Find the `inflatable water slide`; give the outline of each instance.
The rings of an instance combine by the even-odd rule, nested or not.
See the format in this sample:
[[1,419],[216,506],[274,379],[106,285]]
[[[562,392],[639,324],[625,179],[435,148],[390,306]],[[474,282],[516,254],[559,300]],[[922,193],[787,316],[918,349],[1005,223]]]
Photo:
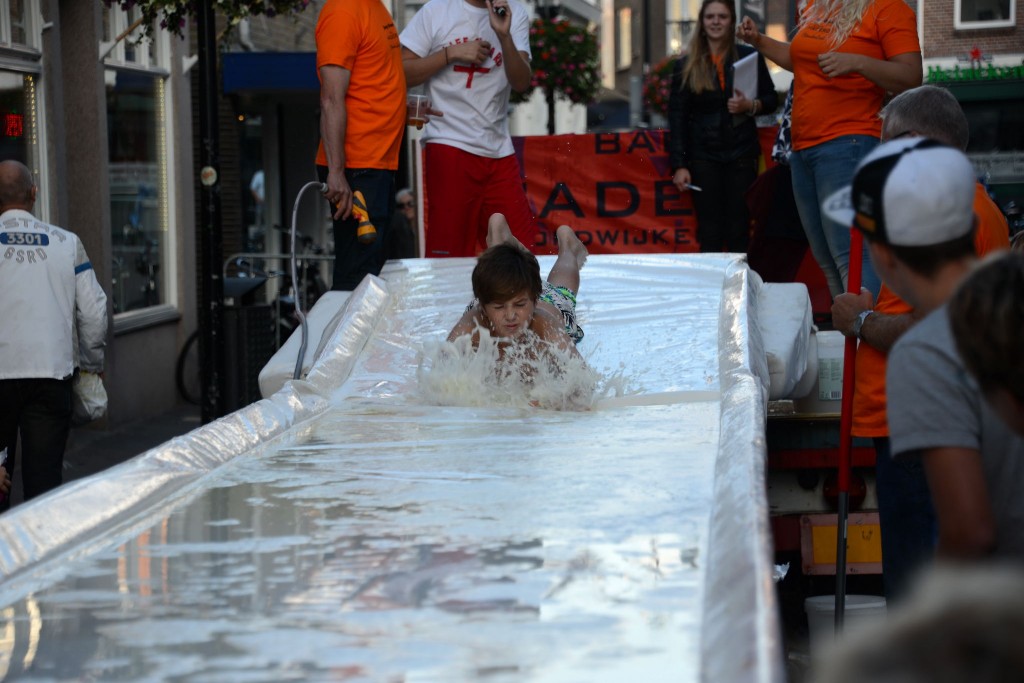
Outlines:
[[[0,678],[29,681],[610,681],[782,681],[784,677],[765,486],[767,400],[793,390],[806,372],[810,315],[806,289],[799,285],[764,285],[737,255],[592,255],[583,271],[577,314],[587,334],[578,349],[602,380],[587,410],[562,410],[491,404],[472,386],[453,387],[453,402],[423,392],[424,357],[448,332],[469,301],[473,259],[395,261],[350,293],[330,293],[312,312],[306,363],[300,379],[291,379],[295,338],[260,376],[264,399],[95,476],[71,483],[0,516]],[[541,256],[542,273],[554,257]]]

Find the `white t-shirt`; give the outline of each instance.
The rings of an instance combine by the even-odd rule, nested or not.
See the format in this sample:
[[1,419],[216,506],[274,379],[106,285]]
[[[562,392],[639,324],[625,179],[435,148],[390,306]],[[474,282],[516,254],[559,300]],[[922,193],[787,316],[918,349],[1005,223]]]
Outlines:
[[[416,14],[400,36],[402,46],[423,57],[460,43],[480,39],[488,41],[494,50],[492,56],[479,66],[462,63],[452,63],[434,74],[425,84],[433,108],[443,112],[444,117],[432,117],[424,127],[423,142],[447,144],[471,153],[490,158],[501,158],[515,153],[509,136],[507,110],[511,88],[505,72],[499,40],[489,23],[488,9],[475,7],[464,0],[429,0]],[[516,48],[529,55],[529,10],[517,0],[509,0],[512,17],[511,35]]]

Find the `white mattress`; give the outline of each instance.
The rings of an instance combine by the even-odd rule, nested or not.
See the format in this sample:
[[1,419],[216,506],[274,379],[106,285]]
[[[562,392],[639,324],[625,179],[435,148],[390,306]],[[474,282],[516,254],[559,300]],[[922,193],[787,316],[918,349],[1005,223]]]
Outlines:
[[396,262],[333,307],[320,355],[304,380],[288,381],[269,398],[97,476],[65,487],[5,514],[0,529],[0,604],[10,624],[0,644],[0,666],[29,680],[82,674],[104,680],[211,680],[600,681],[779,681],[783,679],[764,484],[764,424],[769,378],[756,301],[763,285],[738,257],[698,255],[592,256],[583,274],[578,317],[587,334],[579,349],[595,369],[626,378],[626,394],[607,397],[587,412],[427,405],[417,393],[416,368],[424,342],[444,337],[467,302],[472,259]]

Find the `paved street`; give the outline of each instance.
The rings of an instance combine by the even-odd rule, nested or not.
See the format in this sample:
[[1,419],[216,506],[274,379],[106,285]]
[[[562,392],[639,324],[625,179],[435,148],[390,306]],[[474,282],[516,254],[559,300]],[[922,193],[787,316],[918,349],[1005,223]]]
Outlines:
[[[200,426],[200,412],[198,406],[183,404],[164,414],[151,419],[137,421],[109,430],[88,427],[72,429],[65,455],[64,468],[64,481],[68,482],[88,476],[125,461],[176,436],[187,433]],[[16,476],[12,493],[12,506],[22,501],[20,478]]]

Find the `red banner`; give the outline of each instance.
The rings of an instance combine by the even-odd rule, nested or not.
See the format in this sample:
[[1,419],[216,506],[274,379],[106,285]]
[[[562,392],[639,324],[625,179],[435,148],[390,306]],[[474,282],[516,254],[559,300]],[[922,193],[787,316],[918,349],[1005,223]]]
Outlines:
[[570,224],[592,254],[612,253],[697,252],[695,217],[689,193],[678,193],[671,180],[667,148],[667,132],[660,130],[639,130],[629,132],[520,137],[513,138],[528,198],[541,228],[535,251],[550,254],[554,249],[554,232],[559,225]]

